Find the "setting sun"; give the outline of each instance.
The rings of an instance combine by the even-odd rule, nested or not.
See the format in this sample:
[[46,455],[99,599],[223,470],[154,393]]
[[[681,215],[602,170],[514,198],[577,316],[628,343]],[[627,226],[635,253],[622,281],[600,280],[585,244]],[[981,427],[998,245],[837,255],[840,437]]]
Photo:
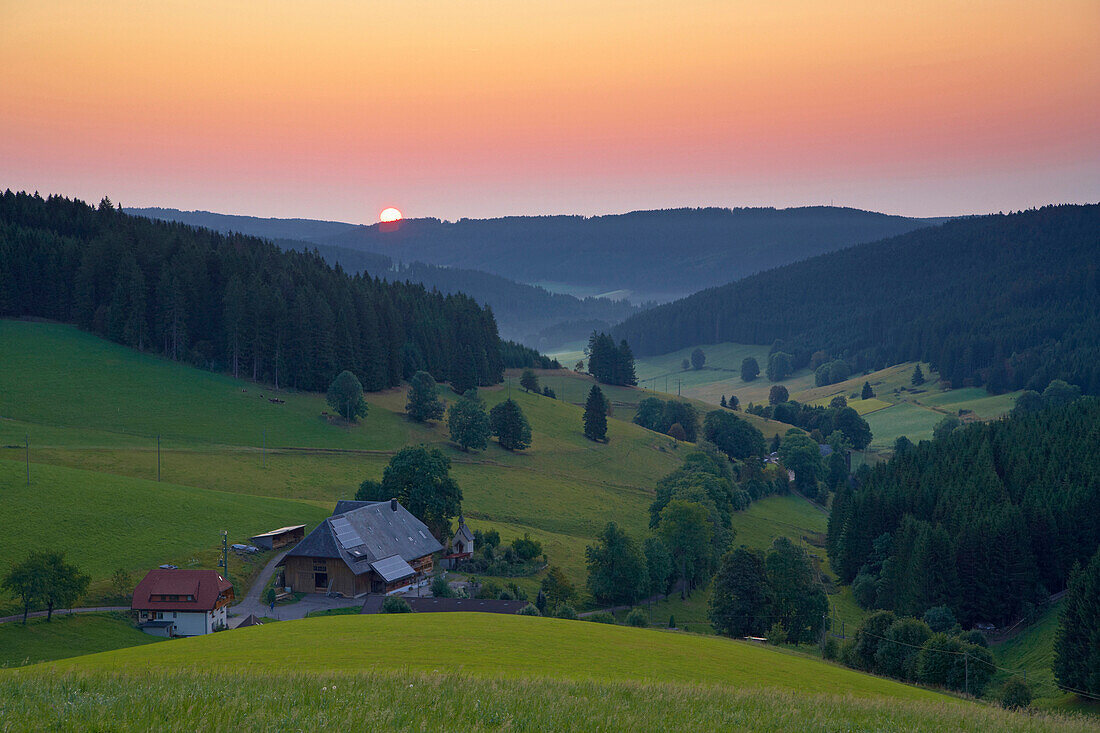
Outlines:
[[389,207],[381,211],[378,219],[382,222],[394,222],[402,219],[402,214],[397,208]]

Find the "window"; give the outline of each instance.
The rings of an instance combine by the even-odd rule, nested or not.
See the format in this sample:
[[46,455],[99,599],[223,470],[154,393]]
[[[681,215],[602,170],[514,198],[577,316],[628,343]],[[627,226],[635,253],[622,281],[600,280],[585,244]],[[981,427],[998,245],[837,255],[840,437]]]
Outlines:
[[313,566],[315,572],[327,572],[327,561],[324,559],[314,559]]
[[163,620],[164,616],[163,612],[158,611],[157,613],[156,611],[156,619],[159,620]]

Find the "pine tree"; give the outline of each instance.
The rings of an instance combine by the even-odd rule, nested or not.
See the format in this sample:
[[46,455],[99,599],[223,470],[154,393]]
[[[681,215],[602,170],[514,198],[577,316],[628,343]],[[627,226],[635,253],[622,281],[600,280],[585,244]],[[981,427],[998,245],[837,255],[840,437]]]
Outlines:
[[725,396],[724,393],[721,397],[720,402],[720,406],[724,408],[727,407],[727,401]]
[[[918,362],[913,372],[911,379],[911,386],[919,386],[925,383],[926,379],[919,363]],[[960,384],[952,386],[961,387],[961,379]]]
[[583,418],[585,438],[595,441],[607,441],[607,416],[608,404],[601,390],[597,385],[593,385],[587,398]]
[[863,384],[861,395],[861,399],[865,400],[874,398],[875,394],[868,380]]

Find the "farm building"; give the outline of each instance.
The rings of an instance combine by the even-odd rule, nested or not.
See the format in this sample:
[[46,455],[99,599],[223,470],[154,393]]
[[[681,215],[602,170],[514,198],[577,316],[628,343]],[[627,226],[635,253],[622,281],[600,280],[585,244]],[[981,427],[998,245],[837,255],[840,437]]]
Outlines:
[[445,567],[456,568],[458,564],[472,556],[475,542],[473,534],[465,523],[463,518],[460,514],[458,529],[451,541],[448,553],[441,558]]
[[283,527],[251,537],[252,543],[263,550],[272,550],[299,543],[304,537],[304,525]]
[[395,498],[385,502],[339,501],[333,514],[320,524],[283,558],[284,582],[292,591],[311,593],[337,593],[351,597],[371,593],[393,593],[413,586],[433,570],[433,554],[444,548],[426,526],[410,513]]
[[233,586],[215,570],[195,569],[169,569],[157,568],[149,572],[138,584],[134,591],[131,608],[135,612],[141,629],[147,633],[160,636],[191,636],[207,634],[227,625],[226,608],[234,598]]

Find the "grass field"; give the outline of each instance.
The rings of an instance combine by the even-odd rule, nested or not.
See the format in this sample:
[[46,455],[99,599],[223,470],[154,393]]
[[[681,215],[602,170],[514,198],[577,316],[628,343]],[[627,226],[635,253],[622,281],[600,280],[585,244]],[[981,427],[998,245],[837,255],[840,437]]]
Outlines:
[[[927,363],[921,365],[928,381],[920,388],[911,387],[911,378],[916,362],[908,362],[867,374],[859,374],[843,382],[821,387],[815,386],[813,372],[806,368],[781,381],[795,401],[824,406],[836,395],[844,395],[851,406],[868,421],[874,435],[870,450],[877,453],[889,450],[898,436],[905,435],[915,442],[931,438],[933,426],[947,415],[967,411],[963,421],[996,419],[1010,411],[1019,392],[991,396],[982,388],[947,389]],[[769,347],[725,343],[701,346],[708,358],[702,370],[682,369],[682,360],[689,357],[694,347],[664,355],[639,359],[637,369],[641,385],[663,390],[667,388],[675,395],[678,381],[683,395],[711,406],[718,404],[722,396],[736,395],[743,405],[766,402],[773,383],[762,376],[748,383],[740,380],[740,363],[746,356],[754,356],[763,369],[766,364]],[[877,396],[869,400],[857,399],[865,380],[872,385]]]
[[[1007,641],[992,647],[996,664],[1007,669],[1023,671],[1032,690],[1035,706],[1054,710],[1087,712],[1095,716],[1100,716],[1100,702],[1086,702],[1075,695],[1064,692],[1058,688],[1052,669],[1054,657],[1054,644],[1062,605],[1058,603],[1049,607],[1036,622]],[[1000,684],[1011,675],[1000,671],[992,684]]]
[[105,719],[121,729],[234,730],[246,719],[251,729],[297,729],[369,727],[380,729],[569,730],[686,730],[691,729],[1008,731],[1089,730],[1086,721],[1061,716],[1016,714],[871,676],[802,656],[744,642],[552,619],[462,614],[462,634],[454,634],[455,619],[443,614],[385,616],[335,616],[261,626],[233,632],[115,651],[0,673],[0,728],[95,726]]
[[55,616],[49,623],[44,619],[31,619],[25,627],[20,623],[0,624],[0,667],[13,667],[158,642],[164,640],[144,633],[135,628],[125,613],[96,613]]
[[[247,541],[251,535],[296,521],[313,525],[329,513],[319,507],[297,501],[227,493],[37,463],[31,465],[31,487],[26,487],[24,466],[14,461],[0,461],[0,485],[3,489],[5,517],[11,518],[0,530],[4,552],[0,554],[0,572],[22,558],[15,548],[45,547],[61,551],[93,579],[91,597],[101,599],[110,592],[107,581],[116,569],[122,568],[141,577],[147,569],[168,562],[184,567],[213,567],[220,556],[221,531],[230,531],[230,542]],[[262,562],[261,557],[230,554],[230,577],[237,580],[249,578]],[[19,610],[14,600],[4,597],[0,609],[14,613]]]

